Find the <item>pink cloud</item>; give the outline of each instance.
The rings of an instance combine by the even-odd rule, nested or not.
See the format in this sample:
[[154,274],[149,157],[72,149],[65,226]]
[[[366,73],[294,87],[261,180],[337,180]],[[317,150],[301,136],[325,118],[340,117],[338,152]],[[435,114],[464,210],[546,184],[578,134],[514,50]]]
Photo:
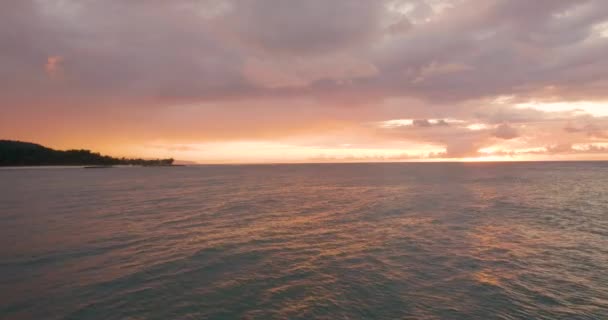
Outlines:
[[[506,153],[555,145],[576,145],[608,142],[608,120],[600,114],[521,107],[527,101],[553,101],[564,105],[585,100],[601,108],[608,99],[608,43],[596,31],[608,14],[608,2],[599,0],[512,1],[508,0],[426,1],[361,0],[303,1],[287,5],[282,0],[138,1],[87,1],[67,0],[31,1],[9,0],[0,5],[0,85],[4,90],[1,99],[0,135],[75,147],[84,141],[92,142],[88,147],[151,143],[160,140],[170,144],[247,141],[266,141],[286,143],[299,147],[337,148],[347,144],[369,149],[403,149],[405,155],[414,144],[431,144],[441,156],[476,156],[482,150],[502,150]],[[403,119],[412,119],[412,126],[378,127],[377,123]],[[390,159],[381,153],[369,156]],[[41,77],[41,65],[47,77]],[[435,123],[429,119],[446,119]]]
[[44,67],[45,71],[49,77],[54,78],[56,77],[62,72],[63,68],[62,64],[63,62],[63,57],[59,56],[49,56],[46,61],[46,63]]

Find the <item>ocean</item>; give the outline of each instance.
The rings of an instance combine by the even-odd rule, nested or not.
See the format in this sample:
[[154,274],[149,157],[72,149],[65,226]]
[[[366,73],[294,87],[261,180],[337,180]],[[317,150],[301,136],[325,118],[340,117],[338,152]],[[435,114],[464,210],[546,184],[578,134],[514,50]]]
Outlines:
[[533,162],[527,163],[445,163],[225,165],[96,169],[68,168],[25,168],[0,170],[0,319],[456,319],[608,319],[608,162]]

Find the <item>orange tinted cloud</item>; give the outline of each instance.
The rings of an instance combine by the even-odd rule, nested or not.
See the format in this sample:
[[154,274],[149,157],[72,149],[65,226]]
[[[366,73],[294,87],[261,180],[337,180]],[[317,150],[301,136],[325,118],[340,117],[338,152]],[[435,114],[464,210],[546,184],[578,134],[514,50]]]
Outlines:
[[44,68],[46,72],[49,77],[54,78],[58,76],[61,72],[63,68],[62,66],[63,58],[64,57],[58,56],[49,56],[44,67]]
[[[0,5],[0,88],[0,137],[28,140],[62,148],[84,147],[119,155],[150,154],[160,148],[141,149],[136,146],[162,145],[177,158],[251,161],[257,145],[255,159],[301,161],[308,159],[392,160],[473,158],[484,159],[530,157],[551,159],[557,157],[596,158],[608,155],[600,146],[608,141],[608,66],[605,30],[608,2],[600,0],[573,1],[439,0],[332,0],[295,1],[288,6],[281,0],[137,1],[94,1],[60,0],[37,1],[7,0]],[[242,156],[231,150],[243,146]],[[205,145],[204,152],[189,146]],[[224,155],[212,158],[207,152]]]

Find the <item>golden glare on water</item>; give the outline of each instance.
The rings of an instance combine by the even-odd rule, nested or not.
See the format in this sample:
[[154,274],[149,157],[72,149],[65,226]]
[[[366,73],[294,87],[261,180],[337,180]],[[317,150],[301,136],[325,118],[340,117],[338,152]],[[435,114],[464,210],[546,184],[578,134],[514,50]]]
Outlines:
[[608,184],[605,163],[380,163],[200,166],[167,168],[159,167],[125,167],[102,170],[63,168],[0,170],[1,242],[16,244],[0,247],[0,259],[4,260],[0,291],[10,292],[0,310],[2,318],[39,319],[53,315],[57,318],[118,318],[131,313],[134,317],[203,318],[281,319],[292,318],[365,318],[371,314],[383,318],[437,318],[449,313],[451,319],[492,318],[495,314],[512,315],[514,310],[528,318],[566,318],[573,314],[587,314],[600,320],[608,306],[602,270],[606,260],[606,203],[601,199]]

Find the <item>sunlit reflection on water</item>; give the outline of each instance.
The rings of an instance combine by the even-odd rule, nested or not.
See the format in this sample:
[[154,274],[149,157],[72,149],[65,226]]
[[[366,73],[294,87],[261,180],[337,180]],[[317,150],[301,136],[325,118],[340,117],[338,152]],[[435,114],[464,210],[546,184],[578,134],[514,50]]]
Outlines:
[[9,319],[381,319],[608,319],[608,166],[601,163],[520,163],[516,164],[397,164],[218,166],[167,168],[124,168],[100,171],[68,169],[0,171],[0,294],[0,318]]

